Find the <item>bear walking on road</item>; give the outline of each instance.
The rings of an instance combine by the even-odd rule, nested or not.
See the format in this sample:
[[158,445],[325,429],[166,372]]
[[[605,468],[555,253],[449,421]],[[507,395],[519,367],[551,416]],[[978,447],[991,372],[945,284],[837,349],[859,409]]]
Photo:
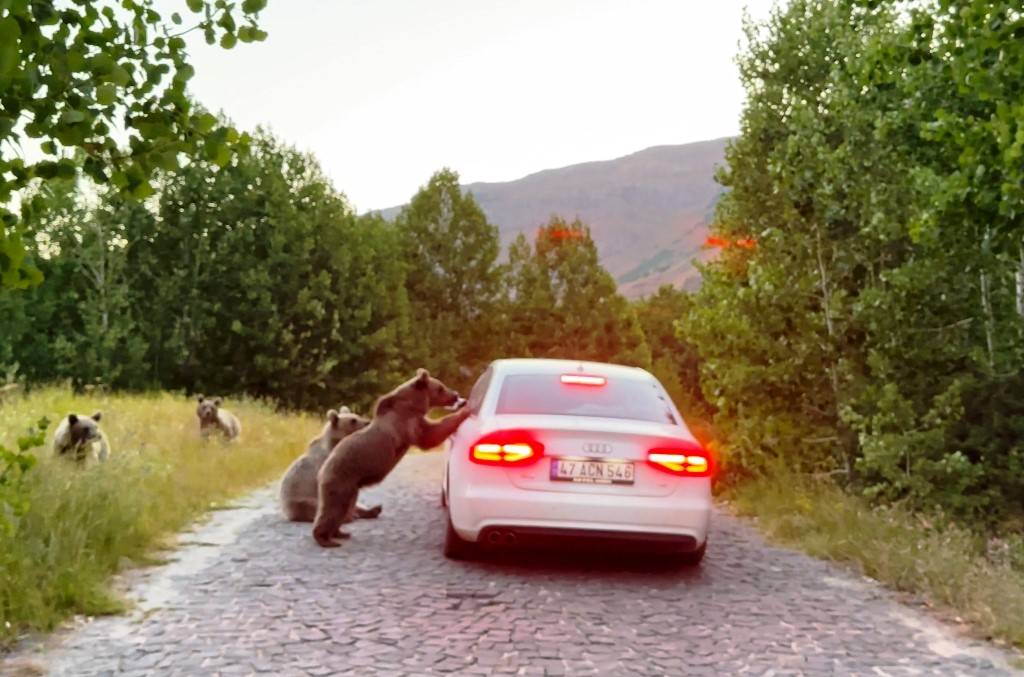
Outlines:
[[[370,420],[352,413],[348,407],[342,407],[340,411],[330,410],[327,415],[327,420],[320,435],[311,440],[305,453],[293,462],[282,479],[280,490],[280,498],[283,513],[288,520],[302,522],[312,522],[316,516],[317,506],[317,474],[333,448],[348,435],[368,425]],[[356,505],[354,518],[376,518],[382,510],[380,505],[369,508]]]
[[241,431],[241,425],[237,417],[229,411],[221,407],[222,401],[221,397],[207,398],[200,394],[197,398],[197,415],[199,419],[200,436],[206,438],[215,433],[221,434],[229,441],[233,440],[239,436]]
[[313,536],[321,547],[337,547],[341,543],[336,539],[349,537],[339,529],[354,507],[360,488],[381,482],[413,445],[426,449],[436,447],[449,437],[469,415],[469,410],[464,408],[437,421],[428,420],[425,415],[433,407],[457,405],[461,399],[458,394],[430,375],[425,369],[419,369],[417,375],[378,400],[372,420],[368,426],[349,435],[333,449],[318,475],[318,509],[313,528]]

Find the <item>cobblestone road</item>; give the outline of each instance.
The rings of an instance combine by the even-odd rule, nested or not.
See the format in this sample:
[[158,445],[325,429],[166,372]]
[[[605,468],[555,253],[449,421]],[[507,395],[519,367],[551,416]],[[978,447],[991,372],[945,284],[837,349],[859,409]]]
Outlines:
[[1004,655],[983,644],[956,638],[949,629],[900,604],[882,588],[805,556],[766,545],[750,527],[727,515],[716,514],[706,563],[694,571],[680,571],[594,557],[572,559],[536,556],[468,563],[446,561],[442,556],[443,512],[437,501],[440,454],[409,456],[387,482],[364,495],[385,505],[381,519],[352,525],[353,538],[340,549],[322,550],[313,543],[308,526],[286,523],[278,513],[272,488],[255,493],[238,509],[216,513],[212,522],[187,535],[177,562],[141,573],[134,589],[141,602],[132,616],[98,619],[73,629],[38,659],[49,675],[204,675],[225,674],[332,675],[518,674],[522,675],[843,674],[1004,674],[1009,670]]

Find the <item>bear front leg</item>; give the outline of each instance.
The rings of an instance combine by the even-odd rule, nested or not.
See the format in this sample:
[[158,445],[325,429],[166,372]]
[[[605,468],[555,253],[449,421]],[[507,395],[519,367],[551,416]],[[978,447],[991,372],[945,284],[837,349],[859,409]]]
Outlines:
[[437,447],[455,432],[458,428],[469,416],[470,412],[468,408],[464,408],[435,422],[424,419],[416,445],[421,449],[431,449]]

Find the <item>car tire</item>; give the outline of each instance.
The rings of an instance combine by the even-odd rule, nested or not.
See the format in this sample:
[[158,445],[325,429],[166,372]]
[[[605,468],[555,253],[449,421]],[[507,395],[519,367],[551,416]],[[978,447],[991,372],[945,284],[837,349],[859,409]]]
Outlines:
[[455,530],[452,524],[449,513],[447,521],[447,527],[444,545],[444,554],[448,559],[459,560],[465,560],[470,559],[476,554],[476,544],[472,542],[462,539]]
[[701,564],[705,554],[707,545],[707,540],[698,549],[688,552],[678,553],[672,556],[673,563],[679,566],[688,567],[695,567]]

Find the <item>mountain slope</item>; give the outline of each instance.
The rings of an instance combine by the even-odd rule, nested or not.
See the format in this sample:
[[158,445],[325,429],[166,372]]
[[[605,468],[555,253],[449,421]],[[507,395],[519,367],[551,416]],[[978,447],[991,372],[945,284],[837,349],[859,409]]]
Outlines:
[[[529,236],[554,213],[570,219],[577,216],[590,226],[603,263],[619,283],[621,291],[631,298],[646,295],[666,283],[693,288],[700,282],[691,260],[708,256],[702,247],[713,209],[722,188],[713,181],[715,167],[722,165],[726,138],[690,144],[652,147],[617,159],[579,164],[538,172],[514,181],[495,183],[473,183],[463,187],[475,197],[490,220],[498,226],[504,246],[522,231]],[[385,217],[393,218],[399,208],[383,210]]]

